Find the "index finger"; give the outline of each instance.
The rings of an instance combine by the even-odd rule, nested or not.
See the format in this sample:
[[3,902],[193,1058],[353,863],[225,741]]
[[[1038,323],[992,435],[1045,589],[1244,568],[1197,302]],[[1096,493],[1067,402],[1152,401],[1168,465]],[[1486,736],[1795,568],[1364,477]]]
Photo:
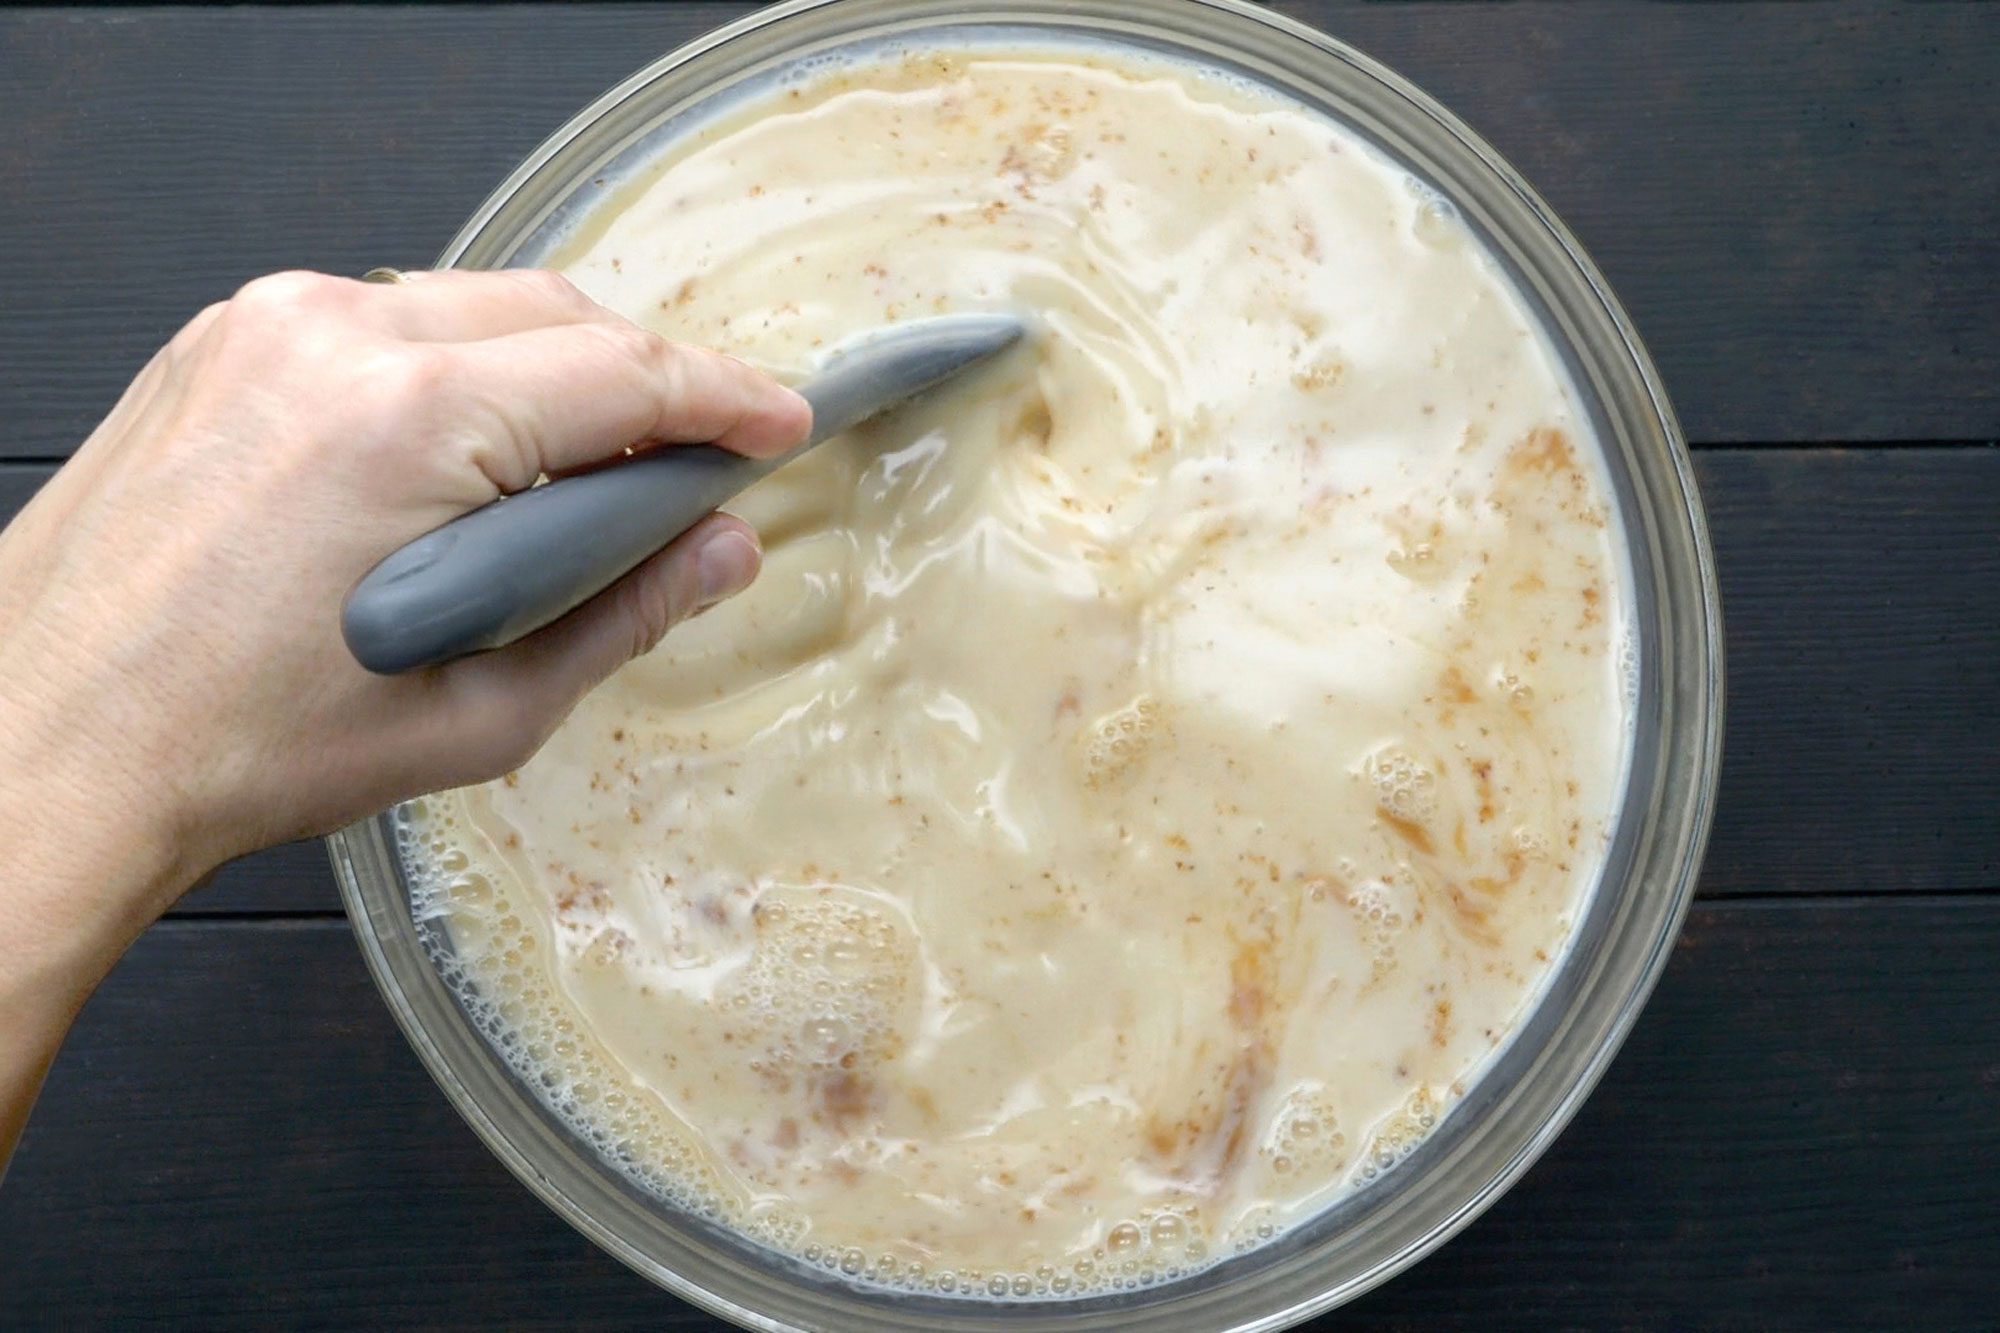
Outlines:
[[544,473],[554,475],[614,459],[630,447],[652,444],[709,442],[749,456],[770,457],[800,444],[810,429],[811,409],[799,395],[734,357],[672,342],[621,320],[606,324],[582,324],[531,330],[450,349],[483,409],[478,418],[493,428],[495,446],[485,463],[503,492],[523,489]]
[[620,322],[621,317],[593,300],[562,275],[540,268],[501,270],[422,270],[405,273],[401,282],[372,285],[360,308],[361,316],[392,335],[416,342],[469,342],[540,328],[580,323]]

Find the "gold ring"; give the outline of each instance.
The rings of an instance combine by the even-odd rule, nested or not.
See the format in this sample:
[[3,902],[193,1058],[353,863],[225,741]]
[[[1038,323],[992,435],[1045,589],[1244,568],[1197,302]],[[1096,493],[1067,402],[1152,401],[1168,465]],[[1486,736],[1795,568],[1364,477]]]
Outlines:
[[377,267],[371,269],[362,276],[362,281],[369,282],[395,284],[407,283],[411,275],[401,270],[389,267]]

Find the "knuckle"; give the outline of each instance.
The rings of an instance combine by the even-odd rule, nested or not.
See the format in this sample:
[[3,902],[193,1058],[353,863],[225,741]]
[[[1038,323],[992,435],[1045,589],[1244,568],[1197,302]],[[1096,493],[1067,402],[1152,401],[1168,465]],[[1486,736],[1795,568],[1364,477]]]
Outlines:
[[520,269],[508,271],[508,277],[526,296],[563,308],[578,308],[590,305],[590,301],[572,281],[563,275],[546,269]]
[[340,318],[348,303],[340,280],[312,272],[294,271],[266,275],[242,286],[210,319],[204,311],[201,333],[214,329],[221,352],[233,362],[266,365],[282,361],[323,362],[329,358],[333,344],[349,333]]
[[484,395],[472,394],[455,402],[454,413],[459,425],[448,437],[456,442],[459,460],[472,472],[485,477],[499,492],[510,493],[531,485],[542,470],[540,453],[531,430],[514,411]]
[[679,593],[679,579],[675,577],[641,577],[626,580],[617,591],[620,614],[631,635],[628,657],[635,658],[648,653],[662,641],[670,629],[683,617],[685,600]]
[[222,316],[230,308],[227,301],[211,302],[201,309],[181,330],[182,335],[196,336]]
[[327,275],[303,270],[292,270],[262,276],[248,282],[235,293],[231,303],[239,309],[259,313],[293,313],[304,309],[325,308],[333,303],[341,287],[341,281]]
[[212,328],[216,327],[229,311],[229,303],[225,301],[212,303],[202,309],[176,332],[167,345],[166,349],[170,357],[177,360],[188,355]]
[[595,326],[596,336],[603,340],[613,354],[652,372],[673,360],[674,346],[659,335],[632,323],[621,321]]

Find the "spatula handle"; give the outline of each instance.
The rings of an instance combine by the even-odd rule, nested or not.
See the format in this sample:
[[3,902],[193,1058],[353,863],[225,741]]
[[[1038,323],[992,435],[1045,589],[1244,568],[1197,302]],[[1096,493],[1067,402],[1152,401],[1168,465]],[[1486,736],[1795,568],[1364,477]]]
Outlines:
[[777,459],[753,460],[710,445],[660,447],[597,471],[563,478],[490,503],[411,542],[377,565],[350,593],[343,611],[343,633],[353,655],[367,670],[390,675],[508,644],[552,622],[603,590],[742,490],[804,451],[1015,341],[1022,328],[1010,315],[959,315],[916,321],[871,336],[831,360],[822,374],[800,390],[815,411],[811,435],[800,447]]
[[707,445],[655,449],[613,467],[552,482],[482,507],[419,538],[394,553],[358,584],[344,607],[343,628],[347,644],[360,664],[374,673],[397,673],[510,643],[559,618],[606,588],[775,466]]

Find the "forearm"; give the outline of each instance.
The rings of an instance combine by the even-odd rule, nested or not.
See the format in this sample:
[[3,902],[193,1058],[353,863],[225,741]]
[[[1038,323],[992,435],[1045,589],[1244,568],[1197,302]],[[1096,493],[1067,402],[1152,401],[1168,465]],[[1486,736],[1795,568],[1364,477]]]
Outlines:
[[70,1024],[90,993],[135,938],[191,881],[193,872],[175,851],[163,824],[145,813],[116,782],[97,780],[82,749],[67,746],[46,719],[0,702],[0,942],[0,1086],[0,1173],[4,1169],[49,1067]]

